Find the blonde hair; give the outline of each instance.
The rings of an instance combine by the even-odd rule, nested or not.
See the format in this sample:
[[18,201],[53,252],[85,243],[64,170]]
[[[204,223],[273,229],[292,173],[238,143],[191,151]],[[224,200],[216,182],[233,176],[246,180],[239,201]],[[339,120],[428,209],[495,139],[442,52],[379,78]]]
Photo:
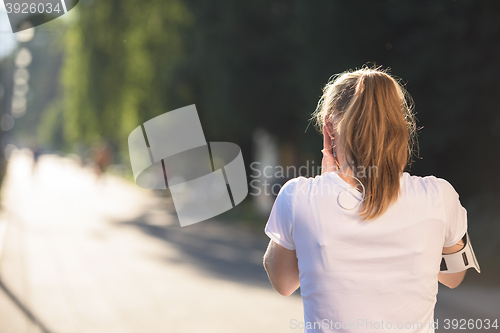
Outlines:
[[343,149],[348,167],[352,170],[376,170],[376,176],[364,172],[359,175],[354,174],[364,187],[365,197],[360,207],[359,213],[362,220],[372,219],[383,214],[394,201],[398,199],[400,188],[400,178],[406,165],[411,163],[414,152],[414,146],[418,147],[416,133],[416,120],[412,111],[413,107],[413,101],[402,84],[384,70],[377,68],[368,68],[366,65],[355,71],[349,70],[332,77],[325,87],[317,108],[313,115],[319,128],[331,124],[338,134],[339,143]]

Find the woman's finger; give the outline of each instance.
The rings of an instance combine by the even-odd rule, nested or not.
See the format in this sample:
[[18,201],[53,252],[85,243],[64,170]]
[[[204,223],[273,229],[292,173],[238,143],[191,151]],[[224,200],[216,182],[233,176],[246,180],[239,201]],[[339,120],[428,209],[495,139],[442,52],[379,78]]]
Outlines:
[[332,152],[331,138],[326,127],[326,125],[324,125],[323,128],[323,135],[324,139],[323,148],[325,150],[329,150],[327,151]]
[[328,172],[332,172],[337,170],[336,165],[335,159],[333,155],[332,139],[325,125],[323,128],[324,142],[324,146],[322,151],[323,155],[322,164],[322,174]]

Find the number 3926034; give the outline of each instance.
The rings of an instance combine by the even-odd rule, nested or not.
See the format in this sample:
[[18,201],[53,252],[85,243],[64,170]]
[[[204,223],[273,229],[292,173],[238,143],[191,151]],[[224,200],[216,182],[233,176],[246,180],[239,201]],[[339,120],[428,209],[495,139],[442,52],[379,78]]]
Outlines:
[[58,14],[63,11],[59,3],[54,4],[50,3],[30,2],[32,3],[13,3],[5,2],[6,10],[8,14],[13,13],[39,14],[45,13],[49,14],[53,13]]

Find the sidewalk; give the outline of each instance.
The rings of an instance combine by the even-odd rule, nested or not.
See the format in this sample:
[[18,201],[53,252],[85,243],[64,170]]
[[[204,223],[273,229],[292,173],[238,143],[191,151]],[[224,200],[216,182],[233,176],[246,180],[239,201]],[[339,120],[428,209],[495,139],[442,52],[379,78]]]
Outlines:
[[5,217],[8,222],[6,237],[0,247],[4,249],[0,261],[0,333],[34,332],[67,333],[77,332],[100,333],[136,332],[145,333],[168,332],[288,332],[291,318],[301,319],[302,306],[300,297],[282,297],[272,290],[260,263],[268,240],[255,237],[242,230],[212,221],[181,229],[169,203],[117,178],[107,177],[97,182],[93,174],[81,168],[70,160],[48,155],[42,156],[33,177],[30,157],[18,152],[13,158],[3,191]]

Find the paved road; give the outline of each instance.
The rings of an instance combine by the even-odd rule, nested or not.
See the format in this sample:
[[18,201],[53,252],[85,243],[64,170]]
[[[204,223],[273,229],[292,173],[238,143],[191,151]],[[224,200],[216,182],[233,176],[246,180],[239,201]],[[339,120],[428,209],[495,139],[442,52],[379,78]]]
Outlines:
[[[217,332],[301,332],[290,328],[291,319],[302,320],[302,306],[300,296],[283,297],[272,291],[261,263],[267,240],[239,227],[208,221],[184,228],[179,228],[171,202],[114,177],[107,176],[97,180],[93,173],[70,159],[49,155],[42,156],[37,167],[33,170],[31,156],[23,152],[16,152],[12,157],[2,196],[3,209],[0,218],[0,333],[61,333],[84,332],[94,333]],[[500,300],[498,289],[462,286],[455,290],[440,290],[437,318],[499,318]]]
[[300,297],[285,298],[271,290],[261,265],[262,257],[267,240],[253,237],[248,232],[212,221],[181,229],[167,201],[111,176],[97,181],[91,172],[81,168],[73,161],[48,155],[42,156],[33,176],[30,157],[18,152],[12,159],[2,197],[4,206],[3,223],[8,222],[0,262],[0,332],[12,333],[23,332],[79,332],[100,333],[137,332],[144,333],[169,332],[287,332],[289,319],[303,315]]

